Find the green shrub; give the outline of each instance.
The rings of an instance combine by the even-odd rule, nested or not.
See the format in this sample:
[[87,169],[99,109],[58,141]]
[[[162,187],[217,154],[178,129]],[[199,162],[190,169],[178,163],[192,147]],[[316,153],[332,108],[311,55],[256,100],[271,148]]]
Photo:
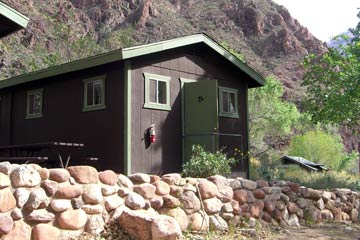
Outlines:
[[296,165],[284,165],[279,161],[275,161],[263,163],[258,159],[254,158],[250,158],[250,176],[252,180],[258,180],[260,179],[269,181],[273,181],[282,180],[294,182],[306,187],[317,189],[323,189],[346,188],[353,190],[360,191],[360,175],[344,171],[333,171],[331,170],[327,172],[310,172]]
[[355,152],[348,154],[344,151],[344,147],[338,134],[329,134],[323,131],[318,130],[316,131],[310,131],[302,135],[298,135],[293,137],[290,144],[289,155],[302,157],[309,160],[317,163],[321,163],[330,168],[336,171],[350,170],[349,167],[358,157]]
[[231,167],[238,161],[233,158],[228,158],[226,154],[220,151],[213,153],[205,151],[203,147],[199,145],[194,145],[192,148],[192,155],[190,160],[183,164],[183,170],[182,174],[186,177],[193,177],[204,178],[215,175],[221,175],[225,176],[231,173]]
[[304,171],[300,174],[298,173],[297,177],[291,176],[285,171],[282,180],[286,180],[298,183],[304,186],[316,189],[324,189],[343,188],[347,188],[353,190],[360,191],[360,175],[350,174],[346,172],[337,172],[333,171],[325,173],[311,173]]

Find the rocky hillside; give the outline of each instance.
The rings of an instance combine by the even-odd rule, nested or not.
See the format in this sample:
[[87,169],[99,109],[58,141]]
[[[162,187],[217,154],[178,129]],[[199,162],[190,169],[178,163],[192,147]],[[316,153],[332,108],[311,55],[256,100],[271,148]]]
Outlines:
[[27,29],[0,41],[0,57],[1,61],[0,78],[5,78],[14,75],[77,59],[118,48],[147,43],[200,32],[205,32],[217,40],[241,53],[248,64],[265,75],[273,74],[282,80],[287,89],[288,98],[295,100],[300,98],[299,83],[303,71],[300,65],[305,54],[312,53],[321,53],[326,51],[326,46],[320,41],[313,37],[311,33],[296,20],[292,18],[287,9],[274,3],[270,0],[118,0],[55,0],[51,1],[39,0],[2,0],[7,4],[27,15],[31,20]]

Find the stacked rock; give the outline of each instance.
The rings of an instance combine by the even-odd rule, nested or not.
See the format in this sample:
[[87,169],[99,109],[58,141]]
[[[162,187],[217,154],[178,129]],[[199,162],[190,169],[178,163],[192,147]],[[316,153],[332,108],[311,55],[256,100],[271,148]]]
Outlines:
[[206,179],[183,178],[177,173],[160,176],[138,173],[127,176],[109,170],[101,172],[90,166],[73,166],[66,169],[46,169],[35,164],[19,165],[2,162],[0,166],[0,239],[34,240],[51,239],[68,239],[79,235],[84,232],[96,234],[102,231],[107,222],[115,220],[129,233],[139,239],[179,239],[183,230],[206,231],[210,228],[222,231],[227,230],[230,224],[237,224],[248,218],[250,225],[255,225],[254,218],[264,225],[269,224],[288,226],[298,226],[308,221],[315,223],[330,220],[359,222],[360,194],[348,189],[318,190],[302,187],[294,183],[283,181],[270,183],[263,181],[256,182],[241,178],[228,179],[221,176],[213,176]]

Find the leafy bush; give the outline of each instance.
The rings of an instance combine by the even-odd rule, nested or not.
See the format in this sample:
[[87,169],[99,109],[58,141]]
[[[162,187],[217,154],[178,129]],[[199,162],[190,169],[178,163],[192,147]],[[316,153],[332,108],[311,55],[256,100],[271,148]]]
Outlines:
[[306,187],[317,189],[322,189],[345,188],[360,191],[360,175],[348,173],[343,171],[341,172],[337,171],[321,172],[309,172],[302,168],[296,165],[288,165],[284,166],[280,162],[273,162],[269,164],[261,164],[259,160],[251,157],[250,162],[250,175],[252,180],[256,180],[261,179],[269,181],[273,181],[282,180],[294,182]]
[[302,135],[298,135],[293,137],[291,141],[289,151],[289,155],[295,156],[299,156],[309,160],[317,163],[321,163],[330,168],[337,171],[349,170],[349,167],[352,162],[356,160],[358,154],[354,153],[348,154],[344,151],[344,147],[342,143],[339,135],[331,134],[318,130],[314,131],[310,131]]
[[300,174],[298,172],[302,170],[298,170],[296,175],[290,172],[284,171],[284,176],[283,174],[282,180],[292,181],[304,186],[317,189],[325,189],[342,188],[346,188],[358,191],[360,191],[360,176],[358,175],[351,174],[344,172],[335,172],[333,171],[325,173],[312,173],[304,171]]
[[231,173],[231,167],[238,161],[233,158],[228,158],[226,154],[220,151],[213,153],[205,151],[203,147],[199,145],[194,145],[192,148],[192,155],[190,160],[183,164],[183,170],[182,174],[186,177],[193,177],[204,178],[215,175],[221,175],[225,176]]

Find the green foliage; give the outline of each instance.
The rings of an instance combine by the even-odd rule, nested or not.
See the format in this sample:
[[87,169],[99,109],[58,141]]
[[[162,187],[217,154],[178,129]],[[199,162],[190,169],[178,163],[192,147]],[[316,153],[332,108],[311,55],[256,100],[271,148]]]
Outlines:
[[245,62],[245,57],[241,54],[232,48],[225,42],[221,42],[220,44],[227,50],[232,54],[238,58],[240,60],[244,62]]
[[339,36],[339,38],[344,38],[346,44],[334,48],[330,48],[328,52],[318,59],[315,55],[310,55],[304,59],[304,65],[307,71],[304,78],[303,86],[306,86],[308,95],[303,102],[304,107],[310,114],[314,122],[319,122],[351,125],[356,126],[360,124],[360,48],[359,31],[353,40],[349,40],[346,36]]
[[134,45],[134,41],[133,39],[135,30],[134,26],[130,25],[130,26],[122,28],[118,30],[112,32],[105,38],[101,41],[101,45],[103,45],[106,49],[111,50],[123,48],[128,47],[130,47]]
[[311,173],[297,168],[297,171],[292,173],[290,172],[284,171],[284,176],[280,179],[298,183],[304,186],[316,189],[325,189],[342,188],[346,188],[358,191],[360,191],[360,176],[358,175],[351,174],[344,172],[336,172],[332,171],[325,173]]
[[340,136],[336,135],[332,135],[322,131],[318,130],[314,131],[310,131],[302,135],[298,135],[294,136],[291,140],[289,151],[289,155],[295,156],[299,156],[309,160],[317,163],[321,163],[330,168],[334,170],[339,171],[346,170],[351,163],[357,158],[357,154],[353,153],[348,155],[344,150],[341,140]]
[[251,147],[251,153],[256,156],[259,152],[263,152],[271,147],[264,141],[265,137],[272,138],[281,137],[290,134],[292,127],[294,127],[300,117],[300,113],[299,112],[294,104],[283,100],[283,96],[284,90],[281,82],[274,77],[267,77],[266,82],[264,87],[252,89],[249,92],[249,128]]
[[304,186],[316,189],[348,188],[350,189],[360,191],[360,175],[356,174],[352,174],[344,171],[339,172],[335,171],[321,172],[310,172],[296,165],[282,165],[280,161],[267,162],[266,164],[262,164],[258,159],[251,158],[250,169],[250,175],[253,180],[261,179],[269,181],[273,181],[282,180],[294,182]]
[[220,151],[213,153],[205,151],[203,147],[199,145],[194,145],[192,148],[192,155],[190,160],[183,164],[183,170],[182,174],[187,177],[193,177],[204,178],[215,175],[220,175],[225,176],[231,173],[231,166],[237,163],[237,160],[233,158],[228,158],[226,154]]

